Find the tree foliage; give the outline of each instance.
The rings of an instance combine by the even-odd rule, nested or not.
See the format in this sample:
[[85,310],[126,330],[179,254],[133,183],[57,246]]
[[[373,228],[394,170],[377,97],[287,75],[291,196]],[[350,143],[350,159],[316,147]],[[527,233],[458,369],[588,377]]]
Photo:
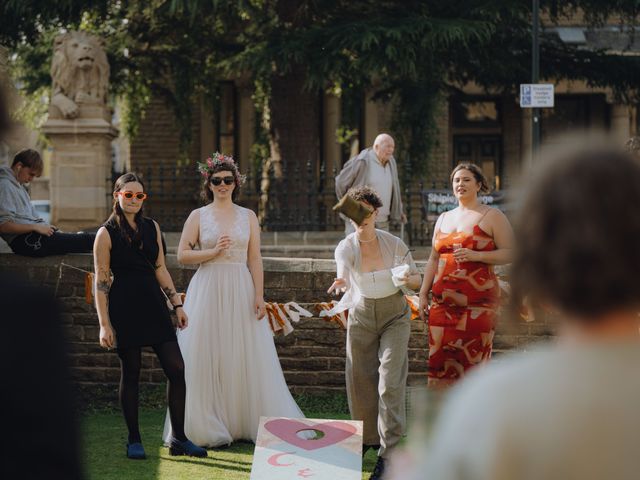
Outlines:
[[[61,0],[57,2],[8,0],[2,6],[3,24],[0,41],[17,52],[15,71],[26,91],[35,91],[48,83],[48,59],[52,35],[61,29],[80,28],[102,35],[107,41],[114,92],[126,99],[128,130],[133,134],[151,94],[161,95],[171,105],[182,128],[183,147],[190,141],[191,109],[196,95],[215,101],[217,80],[226,76],[249,76],[263,93],[271,91],[274,82],[294,73],[300,87],[310,92],[343,86],[373,90],[380,100],[394,100],[393,128],[401,154],[408,156],[416,168],[422,168],[435,136],[435,121],[441,99],[465,83],[472,80],[484,87],[514,94],[518,84],[530,80],[531,34],[531,2],[527,0],[241,0],[232,1],[212,0]],[[548,78],[584,79],[594,86],[610,86],[622,99],[631,100],[640,77],[640,59],[634,56],[613,56],[601,51],[581,50],[550,35],[543,35],[541,47],[542,76]],[[552,22],[579,12],[591,24],[601,24],[614,15],[620,24],[631,26],[638,21],[639,2],[630,0],[541,0],[542,6]]]

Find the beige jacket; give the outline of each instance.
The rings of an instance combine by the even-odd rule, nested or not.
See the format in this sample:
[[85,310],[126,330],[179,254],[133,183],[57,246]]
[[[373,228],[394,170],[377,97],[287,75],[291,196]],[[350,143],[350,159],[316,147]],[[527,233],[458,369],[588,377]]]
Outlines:
[[[336,189],[336,194],[338,199],[342,198],[351,187],[361,186],[366,184],[367,172],[367,165],[371,162],[378,161],[373,148],[367,148],[348,161],[335,179]],[[392,193],[390,209],[390,219],[399,222],[403,213],[403,206],[401,198],[401,191],[399,182],[397,165],[393,156],[389,161],[392,177]]]

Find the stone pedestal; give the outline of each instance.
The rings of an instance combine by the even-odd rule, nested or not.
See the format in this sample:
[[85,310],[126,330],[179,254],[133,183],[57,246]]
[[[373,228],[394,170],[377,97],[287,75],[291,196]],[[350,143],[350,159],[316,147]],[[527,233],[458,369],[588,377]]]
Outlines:
[[51,161],[50,181],[51,223],[66,231],[75,231],[98,226],[105,221],[111,209],[111,142],[119,133],[111,124],[110,110],[104,106],[91,106],[86,108],[80,104],[80,111],[77,119],[51,118],[43,125],[43,131],[52,144],[53,149]]

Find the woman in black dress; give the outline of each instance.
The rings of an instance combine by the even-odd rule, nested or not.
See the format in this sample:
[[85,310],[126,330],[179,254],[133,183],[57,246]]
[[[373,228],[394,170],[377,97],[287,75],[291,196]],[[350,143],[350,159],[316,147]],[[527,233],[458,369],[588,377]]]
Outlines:
[[173,433],[170,448],[171,455],[207,456],[206,450],[193,444],[184,434],[184,416],[186,388],[184,377],[184,363],[162,289],[172,304],[177,316],[178,328],[186,328],[188,320],[165,264],[161,233],[158,224],[150,218],[143,217],[142,206],[146,196],[142,180],[132,172],[121,176],[115,183],[113,213],[104,225],[99,229],[94,246],[96,305],[100,326],[100,345],[109,349],[116,348],[121,364],[120,400],[128,430],[127,457],[134,459],[145,459],[138,423],[138,384],[141,365],[141,346],[152,346],[168,379],[168,403]]

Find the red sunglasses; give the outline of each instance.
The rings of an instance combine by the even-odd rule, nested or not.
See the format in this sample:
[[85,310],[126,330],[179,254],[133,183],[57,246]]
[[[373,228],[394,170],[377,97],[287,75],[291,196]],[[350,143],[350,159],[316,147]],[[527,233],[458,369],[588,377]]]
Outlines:
[[133,198],[134,197],[138,200],[142,201],[144,200],[149,196],[145,193],[141,192],[136,193],[129,191],[120,191],[115,193],[124,197],[124,198],[129,200]]

